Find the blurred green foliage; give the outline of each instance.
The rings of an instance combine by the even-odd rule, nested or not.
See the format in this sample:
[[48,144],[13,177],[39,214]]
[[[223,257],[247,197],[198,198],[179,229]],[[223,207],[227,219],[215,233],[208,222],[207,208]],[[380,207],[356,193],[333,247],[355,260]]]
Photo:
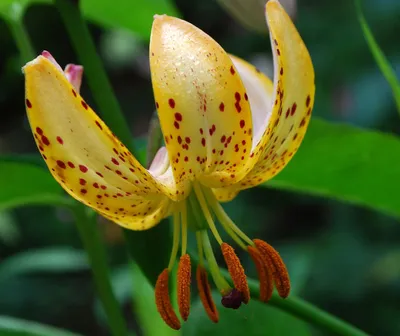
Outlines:
[[[391,90],[370,53],[360,28],[353,2],[345,0],[330,2],[305,0],[298,3],[295,22],[313,58],[317,79],[317,91],[314,116],[354,125],[333,125],[315,118],[299,152],[287,168],[265,187],[246,191],[225,207],[233,219],[251,235],[266,239],[281,251],[291,273],[295,292],[311,302],[375,335],[399,336],[400,264],[400,237],[398,187],[399,120]],[[44,325],[29,325],[32,334],[25,334],[26,320],[51,325],[85,335],[108,335],[109,331],[95,293],[86,259],[83,255],[71,214],[61,207],[36,206],[51,199],[57,204],[65,202],[60,189],[47,172],[42,169],[24,113],[22,66],[8,23],[0,20],[0,102],[2,117],[0,125],[0,152],[4,157],[0,164],[0,305],[0,330],[9,329],[8,335],[70,335],[65,331],[46,330]],[[245,30],[225,13],[214,0],[176,1],[101,1],[81,0],[83,11],[92,24],[90,29],[134,136],[143,136],[154,109],[147,57],[147,46],[153,14],[165,12],[183,17],[211,35],[228,51],[252,61],[265,71],[271,70],[269,42],[265,37]],[[128,265],[121,233],[116,226],[99,220],[99,227],[106,243],[113,271],[113,283],[130,329],[139,335],[175,334],[165,328],[156,315],[150,286],[137,270]],[[233,335],[247,333],[251,335],[326,335],[273,308],[254,302],[239,311],[221,310],[221,324],[214,325],[206,319],[195,297],[191,317],[183,330],[182,335]],[[43,49],[50,50],[61,65],[77,61],[59,15],[53,6],[35,1],[23,18],[37,54]],[[368,0],[363,3],[364,12],[376,39],[399,78],[400,62],[397,34],[400,30],[400,3],[396,0]],[[242,259],[251,276],[257,274],[247,256]],[[84,83],[83,95],[92,104],[93,98]],[[149,261],[157,259],[157,250],[152,245]],[[12,1],[8,0],[0,3],[0,11]]]

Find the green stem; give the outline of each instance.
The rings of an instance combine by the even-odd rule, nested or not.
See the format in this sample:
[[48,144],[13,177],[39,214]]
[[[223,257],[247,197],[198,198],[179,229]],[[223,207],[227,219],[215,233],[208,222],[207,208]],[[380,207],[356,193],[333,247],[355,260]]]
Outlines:
[[106,123],[127,147],[134,151],[131,134],[125,118],[121,110],[97,52],[86,23],[81,14],[78,5],[78,1],[66,0],[53,0],[59,11],[80,62],[84,67],[87,80],[95,101],[97,104],[103,118]]
[[112,335],[117,336],[126,336],[128,333],[119,305],[114,295],[110,280],[109,269],[106,261],[107,259],[106,252],[95,221],[96,217],[94,214],[89,215],[86,208],[80,204],[76,204],[72,208],[75,218],[76,225],[78,230],[84,247],[90,262],[94,280],[98,294],[108,320]]
[[[294,296],[284,299],[280,298],[278,294],[274,292],[268,304],[288,313],[296,317],[313,325],[321,327],[323,329],[342,336],[368,336],[368,334],[335,316],[330,314],[311,304],[299,298]],[[260,294],[258,281],[248,278],[248,282],[252,298],[257,299]],[[220,269],[227,279],[229,278],[229,274],[227,270]]]
[[11,33],[15,41],[19,51],[20,52],[21,62],[23,64],[28,62],[35,58],[35,53],[24,25],[22,19],[18,16],[13,17],[8,15],[5,20],[9,27]]
[[[269,302],[269,304],[277,308],[301,319],[338,335],[347,336],[368,336],[368,334],[354,326],[323,310],[297,297],[292,297],[285,299],[280,298],[275,292],[274,294]],[[249,283],[251,294],[255,296],[259,295],[258,285],[256,281],[253,280]]]

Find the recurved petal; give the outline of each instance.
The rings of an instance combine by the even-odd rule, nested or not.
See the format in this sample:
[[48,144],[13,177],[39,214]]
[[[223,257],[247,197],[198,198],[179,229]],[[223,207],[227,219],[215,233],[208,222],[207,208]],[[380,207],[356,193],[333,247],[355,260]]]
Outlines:
[[76,199],[100,212],[105,216],[120,224],[133,229],[143,229],[155,224],[168,213],[168,206],[166,198],[162,192],[163,186],[146,170],[139,163],[87,104],[68,81],[61,69],[54,62],[43,56],[39,56],[24,67],[24,71],[26,83],[26,108],[30,124],[38,147],[51,173],[64,189]]
[[[214,190],[219,200],[229,200],[228,196],[232,196],[239,190],[248,188],[257,185],[270,179],[280,172],[286,165],[297,151],[304,137],[309,121],[314,101],[315,88],[314,79],[314,71],[311,59],[306,47],[299,34],[288,15],[276,0],[270,0],[266,6],[266,14],[269,27],[274,60],[274,87],[272,101],[269,95],[269,89],[265,88],[265,115],[261,132],[256,134],[253,144],[252,155],[258,162],[243,180],[226,190]],[[253,87],[263,87],[263,83],[267,83],[268,79],[262,74],[253,75]],[[251,92],[249,81],[245,81],[246,91]],[[253,96],[249,94],[251,106],[253,110]],[[266,104],[270,100],[270,107]],[[263,103],[258,105],[262,107]]]
[[209,186],[219,187],[232,184],[238,181],[245,175],[249,159],[253,132],[250,108],[246,91],[236,69],[228,55],[213,39],[196,27],[182,20],[166,16],[156,16],[153,25],[150,47],[150,63],[154,93],[159,117],[174,176],[178,185],[197,179]]

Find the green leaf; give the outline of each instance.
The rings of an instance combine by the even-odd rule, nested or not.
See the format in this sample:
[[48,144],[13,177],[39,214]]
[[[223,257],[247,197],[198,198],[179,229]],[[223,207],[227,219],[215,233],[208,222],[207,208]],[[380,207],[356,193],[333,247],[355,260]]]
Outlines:
[[277,188],[303,192],[310,194],[324,196],[365,206],[395,216],[400,216],[400,198],[396,196],[400,189],[400,162],[395,159],[400,153],[400,139],[390,134],[386,134],[376,131],[364,130],[350,125],[340,124],[335,124],[313,118],[311,122],[309,129],[302,145],[290,164],[276,177],[262,185]]
[[63,191],[48,171],[32,164],[3,161],[0,161],[0,210],[8,209],[28,205],[51,204],[68,204],[72,201],[63,197]]
[[166,0],[119,0],[117,3],[109,0],[81,0],[80,4],[82,12],[90,20],[108,27],[119,28],[125,29],[130,31],[145,39],[149,39],[154,14],[167,14],[173,16],[180,16],[172,1]]
[[364,35],[364,37],[373,56],[383,75],[391,87],[398,111],[400,114],[400,84],[393,69],[375,39],[372,32],[369,27],[367,22],[363,14],[361,6],[361,0],[355,0],[356,11],[359,22]]
[[[217,325],[211,322],[205,312],[201,302],[198,300],[192,307],[189,322],[184,324],[183,329],[183,336],[196,336],[205,335],[212,336],[227,335],[232,336],[255,335],[282,336],[280,335],[291,336],[306,336],[311,335],[310,331],[306,323],[282,311],[255,300],[251,300],[248,305],[242,305],[239,310],[234,310],[225,308],[219,303],[216,305],[219,312],[219,321]],[[221,297],[218,293],[214,293],[214,299]]]
[[0,316],[0,334],[3,336],[79,336],[79,334],[74,333],[42,324],[34,322],[7,316]]
[[85,253],[71,248],[47,248],[42,250],[31,250],[17,254],[2,261],[0,265],[0,282],[7,280],[14,276],[32,273],[64,273],[73,271],[73,272],[85,270],[89,270],[87,258]]

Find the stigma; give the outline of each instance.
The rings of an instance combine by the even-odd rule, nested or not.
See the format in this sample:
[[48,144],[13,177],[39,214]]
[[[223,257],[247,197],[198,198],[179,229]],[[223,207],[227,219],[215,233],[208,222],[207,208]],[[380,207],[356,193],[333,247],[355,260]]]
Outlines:
[[[174,310],[169,293],[169,283],[179,251],[179,245],[181,249],[181,254],[178,264],[176,278],[177,295],[176,299],[180,317],[185,322],[189,317],[190,309],[192,274],[192,261],[190,256],[187,252],[187,242],[188,230],[193,231],[196,237],[198,253],[196,274],[195,279],[199,296],[206,313],[212,322],[217,323],[220,318],[211,291],[209,276],[221,295],[221,303],[224,308],[238,309],[243,304],[247,304],[250,299],[250,292],[245,271],[233,247],[222,240],[214,220],[218,221],[221,227],[240,248],[247,252],[255,264],[259,280],[259,301],[268,302],[275,287],[280,297],[285,298],[290,294],[290,279],[285,265],[279,254],[271,245],[260,239],[250,239],[243,231],[239,229],[226,213],[213,194],[212,190],[195,182],[192,191],[186,200],[174,204],[173,221],[173,244],[169,264],[158,277],[155,288],[155,298],[157,309],[164,322],[173,329],[177,330],[181,329],[181,322]],[[217,263],[210,239],[210,233],[217,242],[229,273],[229,280],[223,275]]]

